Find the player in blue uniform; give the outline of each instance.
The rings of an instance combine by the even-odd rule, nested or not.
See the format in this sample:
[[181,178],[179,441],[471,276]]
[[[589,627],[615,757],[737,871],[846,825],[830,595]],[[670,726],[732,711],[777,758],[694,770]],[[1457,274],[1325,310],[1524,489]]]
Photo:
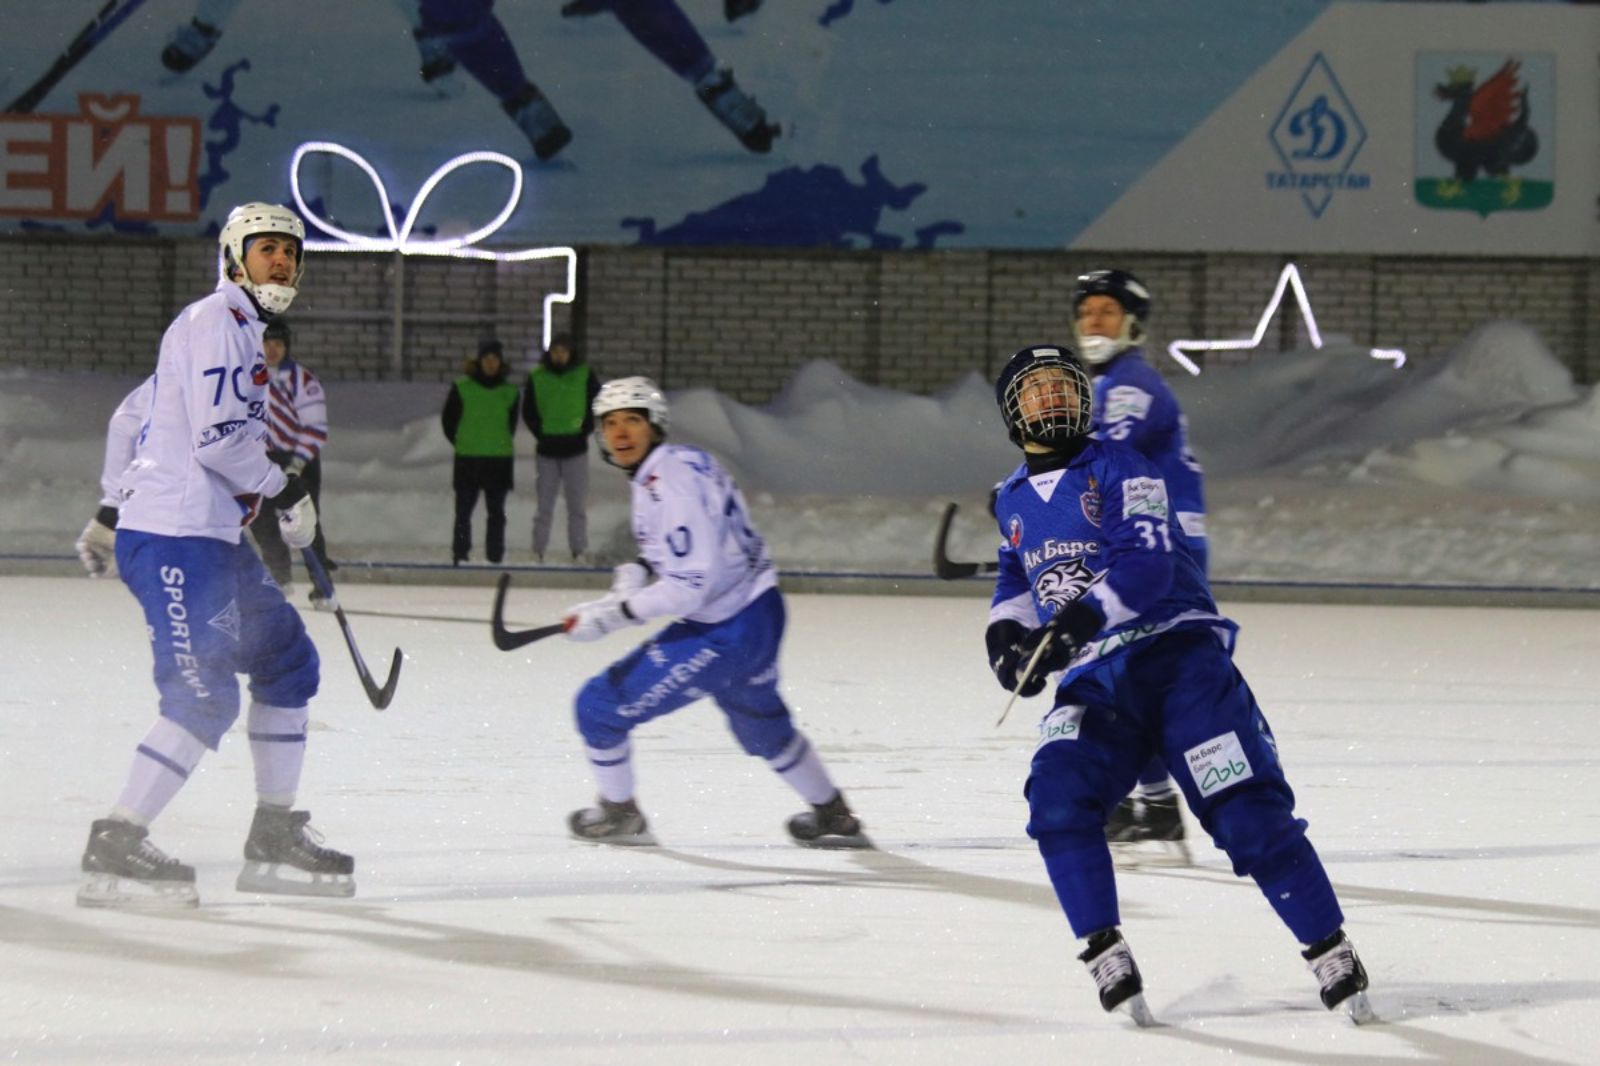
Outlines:
[[[1142,348],[1152,304],[1149,291],[1137,277],[1123,270],[1097,270],[1078,277],[1072,298],[1079,355],[1093,377],[1095,436],[1128,444],[1156,466],[1166,484],[1174,523],[1181,529],[1203,573],[1207,570],[1208,551],[1201,466],[1188,447],[1186,418],[1161,374],[1143,358]],[[1107,836],[1114,844],[1166,840],[1185,852],[1183,823],[1175,790],[1162,756],[1156,754],[1140,773],[1136,789],[1112,813],[1107,826]]]
[[1164,755],[1199,822],[1229,857],[1238,876],[1250,876],[1304,949],[1327,1008],[1343,1007],[1358,1021],[1370,1019],[1364,969],[1342,929],[1343,913],[1321,862],[1293,811],[1294,797],[1279,762],[1271,730],[1228,652],[1237,626],[1219,613],[1184,531],[1171,522],[1166,484],[1153,464],[1125,445],[1092,436],[1092,387],[1078,357],[1066,346],[1035,346],[1016,352],[997,380],[996,395],[1010,438],[1024,451],[1024,461],[996,490],[995,511],[1003,539],[986,640],[991,664],[1001,685],[1026,697],[1043,691],[1048,676],[1056,676],[1053,707],[1044,718],[1025,791],[1031,813],[1027,833],[1037,841],[1046,869],[1075,935],[1088,941],[1081,955],[1096,983],[1103,1009],[1125,1008],[1141,1024],[1151,1023],[1138,969],[1122,935],[1112,860],[1104,832],[1108,814],[1128,791],[1151,754]]
[[592,404],[605,459],[629,474],[637,561],[618,566],[608,596],[572,607],[566,620],[568,638],[585,642],[656,617],[677,619],[586,683],[576,699],[577,723],[598,788],[599,804],[573,812],[568,827],[578,839],[609,844],[655,844],[635,797],[629,735],[635,727],[707,696],[715,701],[744,751],[763,760],[812,807],[788,820],[788,831],[799,844],[821,847],[869,847],[862,828],[814,748],[796,727],[778,689],[778,658],[787,617],[775,570],[737,485],[716,460],[699,448],[663,443],[669,417],[665,397],[649,378],[627,377],[604,384]]

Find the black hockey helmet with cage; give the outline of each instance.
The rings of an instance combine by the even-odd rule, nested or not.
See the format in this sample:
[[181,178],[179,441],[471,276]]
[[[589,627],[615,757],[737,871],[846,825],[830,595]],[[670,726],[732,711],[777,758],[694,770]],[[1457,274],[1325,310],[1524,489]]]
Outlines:
[[1083,365],[1070,345],[1031,345],[1016,352],[1001,371],[996,383],[996,399],[1012,442],[1021,448],[1030,441],[1055,450],[1091,433],[1093,388]]
[[1115,299],[1127,313],[1133,316],[1142,324],[1147,323],[1151,312],[1151,297],[1148,289],[1134,274],[1118,269],[1093,271],[1079,276],[1075,284],[1072,302],[1074,314],[1083,300],[1092,295],[1104,295]]

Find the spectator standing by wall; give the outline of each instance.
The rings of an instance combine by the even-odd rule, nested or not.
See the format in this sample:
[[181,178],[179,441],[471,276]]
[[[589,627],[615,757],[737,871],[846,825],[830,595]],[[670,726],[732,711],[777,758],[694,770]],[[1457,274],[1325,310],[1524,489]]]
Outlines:
[[480,341],[476,363],[452,386],[441,415],[443,430],[455,449],[452,485],[455,493],[455,516],[452,543],[452,562],[457,565],[469,559],[472,536],[472,517],[480,494],[484,497],[487,514],[484,555],[490,563],[501,563],[505,550],[506,498],[513,487],[513,438],[517,421],[518,389],[508,382],[501,341],[491,338]]
[[595,427],[591,406],[600,388],[600,381],[567,334],[557,334],[528,378],[522,401],[523,419],[535,439],[536,481],[536,512],[533,528],[532,549],[542,563],[549,545],[558,493],[563,497],[566,513],[568,547],[576,564],[587,551],[588,440]]
[[[300,479],[321,516],[321,452],[327,441],[327,408],[325,392],[316,376],[292,356],[292,334],[287,320],[280,315],[267,323],[263,336],[263,352],[270,375],[267,407],[268,456],[289,475]],[[264,563],[287,597],[292,594],[291,554],[281,537],[277,509],[267,500],[251,527]],[[311,549],[329,573],[337,568],[328,556],[320,519]],[[312,604],[320,607],[324,601],[320,590],[313,588],[310,595]]]

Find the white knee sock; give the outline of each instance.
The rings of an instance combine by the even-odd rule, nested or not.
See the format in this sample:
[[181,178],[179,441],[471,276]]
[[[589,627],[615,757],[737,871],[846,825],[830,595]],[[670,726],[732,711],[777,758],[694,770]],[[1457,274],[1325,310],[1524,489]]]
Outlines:
[[292,806],[297,792],[305,757],[308,711],[307,707],[281,708],[252,701],[248,714],[247,725],[258,796],[262,803],[284,807]]
[[633,798],[635,783],[631,760],[631,744],[625,740],[621,745],[608,749],[599,749],[585,745],[585,752],[592,769],[600,796],[609,802],[620,803]]
[[796,731],[792,740],[778,755],[766,761],[808,804],[820,805],[832,800],[839,791],[831,779],[822,761],[802,733]]
[[205,751],[205,745],[181,726],[166,718],[159,718],[139,744],[122,791],[111,813],[112,817],[146,827],[160,814],[185,783]]

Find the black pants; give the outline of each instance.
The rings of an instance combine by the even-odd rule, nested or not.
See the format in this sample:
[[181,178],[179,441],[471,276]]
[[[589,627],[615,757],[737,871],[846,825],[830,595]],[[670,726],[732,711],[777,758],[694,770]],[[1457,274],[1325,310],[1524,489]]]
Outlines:
[[[287,586],[291,579],[291,552],[282,539],[278,518],[279,510],[264,500],[259,513],[250,527],[262,559],[273,578],[281,586]],[[337,567],[328,557],[323,528],[320,494],[321,465],[319,456],[306,466],[299,476],[306,488],[317,511],[317,525],[312,549],[326,571],[332,572]],[[271,453],[275,461],[286,462],[291,458],[288,453]]]
[[500,563],[504,557],[506,520],[505,501],[512,488],[513,459],[509,457],[467,457],[457,456],[454,463],[453,484],[455,495],[455,516],[452,540],[452,562],[462,562],[469,557],[472,539],[472,518],[480,492],[484,499],[488,515],[485,536],[485,558],[492,563]]

